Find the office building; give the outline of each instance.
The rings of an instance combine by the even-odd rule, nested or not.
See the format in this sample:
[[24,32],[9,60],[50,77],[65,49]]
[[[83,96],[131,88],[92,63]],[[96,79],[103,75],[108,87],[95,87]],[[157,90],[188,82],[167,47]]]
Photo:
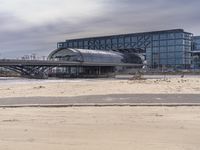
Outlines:
[[182,29],[173,29],[171,30],[158,31],[148,32],[136,33],[126,34],[114,35],[108,36],[94,37],[75,39],[69,39],[63,42],[56,43],[58,48],[77,48],[82,49],[103,50],[126,50],[135,52],[136,49],[140,49],[143,50],[147,63],[150,68],[165,68],[184,69],[188,69],[191,67],[192,59],[192,33],[186,32]]

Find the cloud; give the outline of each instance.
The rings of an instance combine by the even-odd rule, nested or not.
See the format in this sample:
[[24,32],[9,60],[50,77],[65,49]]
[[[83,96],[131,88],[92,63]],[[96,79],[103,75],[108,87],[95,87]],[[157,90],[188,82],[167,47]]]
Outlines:
[[[10,12],[14,14],[17,18],[19,18],[25,22],[32,24],[40,24],[46,22],[51,22],[55,20],[56,19],[66,19],[69,21],[75,21],[78,17],[82,17],[82,18],[95,15],[96,14],[100,12],[101,7],[101,3],[97,3],[99,0],[96,2],[92,0],[72,0],[74,1],[68,0],[33,0],[29,1],[25,0],[8,0],[6,1],[2,1],[0,6],[0,10],[6,12]],[[90,12],[93,11],[93,13]]]
[[108,9],[112,7],[112,4],[108,5],[107,12],[107,19],[109,16],[110,23],[126,31],[145,31],[165,29],[174,28],[184,28],[193,32],[195,32],[196,31],[191,28],[194,24],[198,24],[200,23],[199,19],[199,15],[198,15],[200,11],[198,7],[200,5],[200,1],[196,0],[187,1],[187,0],[148,0],[150,1],[142,0],[126,0],[124,1],[116,4],[116,6],[112,9]]
[[6,1],[0,0],[0,19],[1,21],[0,28],[0,50],[1,56],[10,57],[16,57],[36,52],[40,55],[47,55],[52,50],[56,48],[56,43],[59,41],[65,41],[66,39],[75,38],[106,35],[113,34],[135,32],[140,32],[156,30],[161,30],[175,28],[183,28],[187,31],[197,34],[200,34],[199,23],[200,25],[199,15],[200,11],[199,9],[200,1],[198,0],[151,0],[104,0],[36,0],[32,1],[22,0],[8,0]]

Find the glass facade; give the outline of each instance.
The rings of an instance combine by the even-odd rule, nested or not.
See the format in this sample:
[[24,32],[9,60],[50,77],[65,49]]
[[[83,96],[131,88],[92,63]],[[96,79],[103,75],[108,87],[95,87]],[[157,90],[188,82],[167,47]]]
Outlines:
[[192,56],[192,68],[195,69],[200,69],[200,36],[194,36],[193,39]]
[[145,55],[148,65],[153,68],[171,67],[174,68],[189,68],[191,64],[191,50],[192,34],[184,31],[183,29],[176,29],[172,30],[158,31],[152,32],[138,33],[119,35],[101,37],[85,38],[81,39],[67,40],[64,42],[58,42],[58,48],[62,47],[67,48],[93,49],[98,50],[109,50],[128,49],[128,50],[140,48],[146,51]]
[[147,58],[147,62],[150,62],[155,68],[160,67],[165,67],[170,68],[168,67],[179,68],[189,68],[191,64],[191,46],[192,34],[184,32],[178,32],[170,31],[172,32],[164,33],[159,33],[153,34],[153,36],[152,47],[149,47],[147,50],[146,56]]
[[200,51],[200,36],[194,36],[193,39],[193,51]]

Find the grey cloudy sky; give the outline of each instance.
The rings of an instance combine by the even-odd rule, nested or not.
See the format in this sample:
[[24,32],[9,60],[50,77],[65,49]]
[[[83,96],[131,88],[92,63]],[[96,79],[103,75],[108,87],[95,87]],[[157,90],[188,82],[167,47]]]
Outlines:
[[46,55],[56,48],[56,43],[59,41],[63,41],[67,39],[74,38],[96,36],[124,33],[129,33],[168,29],[181,28],[200,36],[200,0],[0,0],[0,58],[12,58],[34,53],[41,56]]

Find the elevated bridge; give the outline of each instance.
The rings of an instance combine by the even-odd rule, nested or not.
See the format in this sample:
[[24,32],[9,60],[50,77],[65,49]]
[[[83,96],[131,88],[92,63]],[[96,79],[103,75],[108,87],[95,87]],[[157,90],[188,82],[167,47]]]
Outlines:
[[107,63],[91,62],[65,61],[60,61],[62,60],[57,61],[53,60],[24,60],[6,59],[0,59],[0,67],[3,67],[21,74],[21,76],[29,78],[40,78],[40,79],[49,77],[48,76],[48,70],[55,67],[115,67],[119,66],[124,67],[141,67],[144,65],[142,64],[123,63]]

